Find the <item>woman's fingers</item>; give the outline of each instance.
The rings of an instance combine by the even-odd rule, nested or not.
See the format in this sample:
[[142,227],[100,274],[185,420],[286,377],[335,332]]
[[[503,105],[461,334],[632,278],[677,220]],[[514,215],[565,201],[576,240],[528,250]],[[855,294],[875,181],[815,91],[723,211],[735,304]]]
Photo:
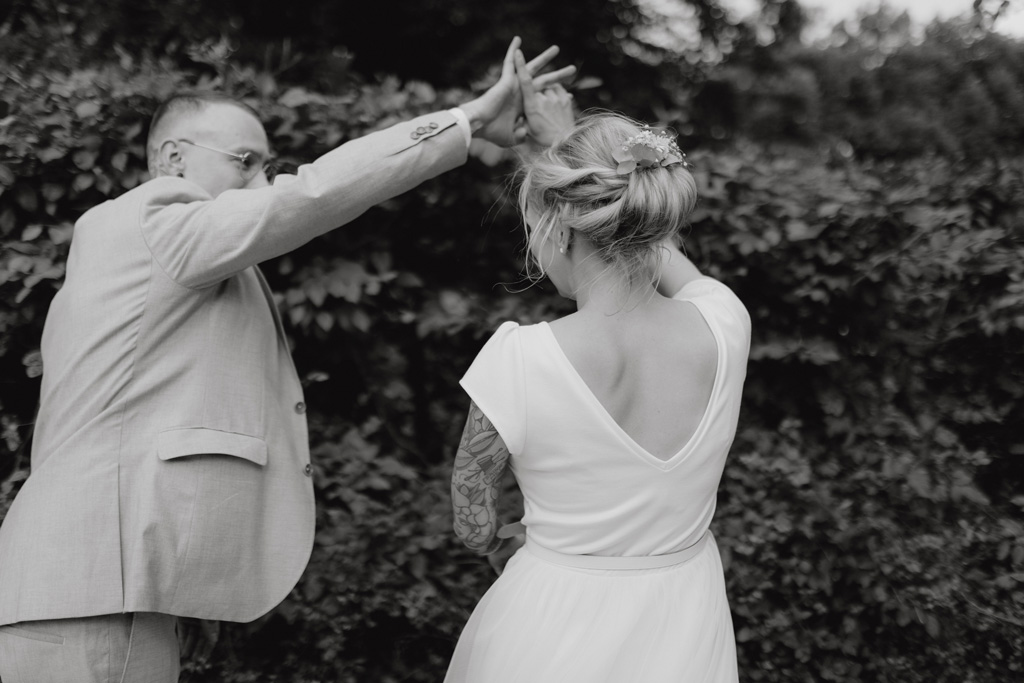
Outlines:
[[534,87],[538,89],[545,89],[568,80],[576,74],[576,67],[570,65],[554,71],[537,76],[533,80]]
[[542,69],[559,53],[559,48],[556,46],[551,46],[526,64],[527,69],[532,76],[537,73]]

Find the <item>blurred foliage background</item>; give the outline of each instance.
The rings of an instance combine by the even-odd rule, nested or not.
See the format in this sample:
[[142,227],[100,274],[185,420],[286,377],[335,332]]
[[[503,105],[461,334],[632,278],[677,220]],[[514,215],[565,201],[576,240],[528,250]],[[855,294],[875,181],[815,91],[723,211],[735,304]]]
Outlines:
[[[675,129],[695,166],[702,197],[685,242],[694,262],[735,289],[753,314],[754,336],[740,428],[723,480],[714,528],[723,554],[743,681],[1004,681],[1024,679],[1024,488],[1024,44],[991,31],[1002,0],[978,0],[972,15],[920,29],[884,4],[812,45],[802,39],[808,14],[793,0],[762,0],[760,13],[741,22],[713,0],[440,1],[227,0],[199,5],[183,0],[3,0],[0,11],[0,517],[25,479],[40,375],[39,340],[48,303],[61,284],[74,222],[86,209],[146,181],[144,146],[149,114],[163,97],[180,88],[212,88],[244,98],[261,112],[278,154],[299,164],[345,141],[417,114],[458,104],[489,83],[509,39],[520,34],[531,54],[554,42],[582,72],[573,89],[581,106],[611,108]],[[461,549],[451,535],[447,477],[467,402],[456,382],[490,332],[505,319],[536,322],[570,311],[549,286],[525,287],[521,274],[522,232],[509,195],[512,155],[475,142],[468,165],[384,204],[344,228],[263,266],[283,312],[308,397],[319,512],[314,556],[301,582],[282,605],[254,624],[226,624],[210,661],[186,663],[183,681],[439,681],[467,614],[494,577],[486,563]],[[515,485],[509,482],[509,518],[514,516]]]

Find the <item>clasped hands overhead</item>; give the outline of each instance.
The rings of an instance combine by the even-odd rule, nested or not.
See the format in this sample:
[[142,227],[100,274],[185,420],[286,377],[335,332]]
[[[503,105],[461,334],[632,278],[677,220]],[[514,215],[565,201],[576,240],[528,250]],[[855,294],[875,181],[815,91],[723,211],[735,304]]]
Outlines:
[[568,66],[545,73],[539,74],[559,53],[558,46],[551,46],[527,63],[520,48],[521,40],[516,36],[511,42],[504,58],[499,80],[479,97],[461,106],[469,119],[473,135],[503,147],[511,147],[532,139],[542,144],[549,144],[556,128],[561,127],[562,121],[550,122],[550,116],[543,115],[547,98],[558,98],[561,105],[572,99],[561,85],[576,74],[576,67]]

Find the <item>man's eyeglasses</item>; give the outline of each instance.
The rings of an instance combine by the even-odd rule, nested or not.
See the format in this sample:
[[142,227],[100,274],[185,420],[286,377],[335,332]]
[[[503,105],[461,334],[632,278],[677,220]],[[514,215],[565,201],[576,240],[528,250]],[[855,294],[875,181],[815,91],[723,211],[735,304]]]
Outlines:
[[278,172],[278,164],[274,158],[264,159],[262,155],[251,151],[240,154],[229,152],[197,143],[187,139],[179,139],[174,142],[189,144],[222,154],[233,158],[238,162],[241,174],[246,181],[251,180],[261,169],[266,173],[268,180],[272,181]]

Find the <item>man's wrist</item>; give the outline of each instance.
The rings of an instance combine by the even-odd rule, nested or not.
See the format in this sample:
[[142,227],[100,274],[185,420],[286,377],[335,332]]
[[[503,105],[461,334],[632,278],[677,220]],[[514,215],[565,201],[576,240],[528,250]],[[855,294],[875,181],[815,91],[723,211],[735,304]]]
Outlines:
[[486,122],[478,99],[463,104],[459,107],[466,115],[471,134],[474,135],[480,131],[484,126]]

